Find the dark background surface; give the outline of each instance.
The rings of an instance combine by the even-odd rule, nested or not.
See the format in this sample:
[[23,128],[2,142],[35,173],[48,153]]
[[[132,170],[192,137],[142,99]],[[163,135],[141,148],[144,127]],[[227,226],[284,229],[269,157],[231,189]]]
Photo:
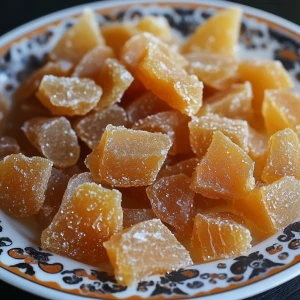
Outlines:
[[[42,16],[56,11],[62,9],[81,4],[87,3],[92,1],[74,0],[0,0],[0,35],[1,35],[27,22]],[[234,2],[244,4],[264,10],[280,16],[300,25],[300,0],[244,0],[239,1],[231,1]],[[300,300],[300,276],[283,285],[264,293],[248,299],[249,300],[283,300],[287,299],[292,300]],[[29,294],[0,281],[0,299],[20,299],[41,300],[42,298]]]

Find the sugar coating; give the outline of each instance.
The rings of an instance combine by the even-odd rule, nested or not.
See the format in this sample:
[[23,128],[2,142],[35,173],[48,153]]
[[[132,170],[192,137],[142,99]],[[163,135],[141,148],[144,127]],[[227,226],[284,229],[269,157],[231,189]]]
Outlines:
[[95,84],[93,80],[85,78],[58,77],[51,75],[45,75],[42,80],[37,93],[37,96],[41,103],[55,115],[73,116],[86,114],[96,107],[102,94],[102,88]]
[[60,168],[64,168],[72,166],[76,164],[79,158],[80,150],[76,134],[72,128],[70,122],[64,117],[57,117],[53,118],[35,118],[28,121],[23,125],[22,129],[29,140],[40,152],[44,156],[53,162],[54,166]]
[[196,169],[192,176],[191,189],[200,194],[208,198],[217,199],[229,199],[227,200],[239,199],[252,190],[255,186],[255,180],[253,176],[254,167],[254,163],[248,155],[240,147],[235,144],[226,136],[220,131],[215,131],[212,141],[205,155]]
[[29,158],[21,154],[13,154],[5,157],[0,163],[0,206],[4,211],[17,218],[24,218],[38,213],[42,206],[45,200],[45,193],[51,173],[53,163],[47,159],[36,157]]
[[121,284],[129,286],[138,281],[150,275],[159,274],[163,274],[167,272],[192,265],[193,263],[187,250],[178,242],[173,234],[169,230],[159,219],[153,219],[132,226],[111,237],[111,239],[104,244],[111,262],[114,268],[116,280]]
[[127,228],[139,223],[156,218],[155,214],[154,213],[151,209],[139,208],[141,209],[135,208],[123,208],[123,227],[126,228]]
[[121,107],[116,105],[112,105],[107,108],[100,111],[94,111],[83,117],[77,120],[74,125],[74,129],[76,132],[79,138],[87,144],[89,148],[94,149],[98,146],[101,138],[104,132],[107,125],[110,124],[116,126],[122,125],[127,126],[128,122],[126,111]]
[[5,136],[1,136],[3,137],[0,137],[0,160],[4,159],[4,157],[5,157],[12,154],[17,154],[21,152],[20,149],[20,147],[16,139],[12,137]]
[[100,262],[106,261],[107,257],[102,243],[107,240],[122,229],[123,215],[121,205],[121,193],[116,190],[110,190],[94,183],[85,183],[78,186],[74,191],[69,201],[63,203],[59,211],[54,218],[51,224],[42,232],[41,242],[42,248],[55,252],[86,263],[94,264]]

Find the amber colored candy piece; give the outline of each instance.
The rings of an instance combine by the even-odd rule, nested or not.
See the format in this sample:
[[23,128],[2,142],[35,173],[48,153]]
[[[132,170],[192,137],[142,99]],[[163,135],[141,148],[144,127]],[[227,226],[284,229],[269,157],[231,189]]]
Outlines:
[[251,240],[252,240],[250,232],[244,225],[243,219],[233,214],[220,212],[222,213],[217,213],[199,214],[195,217],[191,245],[191,255],[195,263],[201,263],[221,259],[239,256],[248,251],[251,247]]
[[126,228],[130,227],[136,224],[156,218],[156,217],[152,209],[145,209],[123,208],[123,227]]
[[43,231],[41,239],[41,245],[43,249],[47,249],[55,253],[70,257],[76,260],[90,264],[106,261],[107,257],[102,243],[107,240],[113,235],[122,230],[123,216],[121,205],[121,193],[116,190],[110,190],[94,183],[84,183],[76,188],[72,196],[69,201],[63,202],[58,212],[49,226]]
[[101,71],[106,59],[109,58],[114,58],[114,54],[113,50],[109,47],[101,45],[99,45],[91,50],[85,54],[76,66],[72,74],[73,77],[85,78],[89,78],[94,80],[95,81],[99,75]]
[[298,124],[300,124],[300,94],[291,91],[279,90],[266,90],[264,99],[262,111],[266,128],[269,134],[273,134],[277,132],[286,128],[290,128],[295,129]]
[[11,103],[10,102],[6,96],[0,93],[0,130],[1,134],[2,132],[5,127],[5,122],[8,115],[9,115]]
[[160,132],[168,135],[172,142],[172,146],[169,152],[169,155],[175,155],[181,153],[187,153],[191,152],[191,148],[189,142],[189,129],[188,124],[191,119],[187,116],[182,114],[178,111],[167,111],[161,112],[147,117],[138,121],[133,125],[132,129],[138,130],[142,130],[152,132]]
[[196,30],[196,31],[186,43],[183,48],[183,52],[193,52],[204,51],[212,53],[218,53],[230,56],[235,56],[236,54],[240,29],[241,17],[241,9],[237,8],[231,8],[219,11],[213,16],[208,19],[205,23],[200,25]]
[[216,115],[210,114],[210,115],[198,117],[194,117],[189,123],[190,137],[190,142],[193,152],[200,158],[205,154],[212,140],[213,135],[215,131],[219,130],[226,135],[235,143],[247,152],[248,150],[248,146],[249,130],[247,122],[243,120],[234,120],[224,117],[220,117]]
[[23,101],[33,96],[37,90],[44,75],[53,75],[58,77],[71,75],[70,74],[72,68],[72,64],[68,62],[64,61],[59,61],[55,62],[50,62],[46,63],[43,67],[39,69],[35,72],[22,83],[21,84],[15,92],[14,94],[14,98],[18,101]]
[[129,286],[138,281],[148,276],[156,274],[164,274],[175,269],[179,269],[193,264],[188,251],[178,242],[173,234],[169,230],[159,219],[154,219],[137,224],[118,233],[111,237],[110,240],[104,243],[109,258],[114,268],[115,277],[118,283]]
[[11,215],[17,218],[24,218],[38,213],[42,206],[45,200],[45,193],[51,173],[52,166],[52,162],[46,159],[38,157],[29,158],[21,154],[13,154],[5,157],[0,163],[0,208]]
[[95,179],[105,181],[113,186],[123,187],[138,186],[145,186],[153,183],[164,161],[171,146],[171,141],[166,135],[159,133],[153,133],[142,131],[127,129],[122,126],[116,127],[108,124],[97,148],[86,158],[86,165],[90,170]]
[[5,136],[1,136],[3,137],[0,137],[0,160],[1,160],[5,157],[12,154],[17,154],[21,152],[20,149],[20,147],[16,139],[12,137]]
[[200,194],[196,194],[194,198],[194,203],[196,212],[205,213],[228,212],[232,211],[232,201],[223,199],[215,199],[207,198],[203,196]]
[[126,112],[123,108],[116,105],[113,105],[101,111],[94,111],[76,121],[74,125],[74,129],[76,132],[79,138],[87,144],[89,148],[94,149],[97,147],[104,132],[107,125],[110,124],[116,126],[122,125],[126,126],[128,122]]
[[162,178],[146,189],[146,191],[151,203],[152,209],[156,216],[166,223],[174,227],[178,233],[187,234],[192,231],[192,225],[194,214],[194,198],[195,194],[189,187],[191,182],[189,177],[183,174],[179,174]]
[[38,91],[37,96],[42,104],[51,111],[52,114],[57,115],[71,116],[80,115],[84,115],[96,107],[102,94],[102,88],[95,84],[93,80],[85,78],[79,79],[80,78],[57,77],[50,75],[45,75],[43,78]]
[[254,167],[254,163],[248,155],[243,150],[220,131],[215,131],[212,141],[205,155],[193,174],[192,178],[191,189],[200,194],[208,198],[217,199],[227,199],[229,200],[238,199],[244,196],[255,187],[255,181],[253,175]]
[[245,197],[237,200],[233,202],[233,206],[237,213],[241,214],[252,222],[253,225],[257,227],[263,232],[270,235],[284,228],[293,222],[295,219],[299,217],[300,201],[300,181],[293,177],[286,176],[276,181],[269,185],[263,186],[256,188]]
[[104,41],[102,36],[94,14],[90,9],[86,9],[81,16],[77,23],[65,32],[56,45],[49,54],[50,59],[54,61],[63,60],[68,61],[74,64],[77,64],[87,52],[99,45],[99,44],[104,45]]
[[203,82],[205,86],[208,86],[217,90],[221,90],[228,89],[236,81],[238,65],[237,61],[234,58],[214,53],[198,52],[190,53],[185,56],[190,63],[189,67],[187,69],[189,73],[197,76],[199,80]]
[[280,61],[274,61],[252,60],[246,60],[240,62],[238,70],[238,75],[242,81],[248,81],[251,83],[253,92],[253,101],[252,105],[256,113],[261,113],[262,103],[263,103],[264,95],[266,89],[276,89],[281,90],[290,88],[294,85],[288,73],[284,68]]

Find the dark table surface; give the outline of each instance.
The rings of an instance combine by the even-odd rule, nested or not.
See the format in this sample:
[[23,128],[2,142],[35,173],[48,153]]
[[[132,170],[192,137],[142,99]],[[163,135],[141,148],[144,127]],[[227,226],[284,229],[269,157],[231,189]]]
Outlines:
[[[77,5],[87,3],[93,1],[75,0],[0,0],[0,10],[1,14],[0,21],[0,35],[5,33],[14,28],[34,19],[55,11]],[[278,15],[295,23],[300,25],[300,0],[247,0],[233,1],[231,2],[236,2],[258,8],[272,13]],[[259,295],[247,299],[249,300],[300,300],[300,276],[284,284]],[[0,299],[20,299],[41,300],[42,298],[35,296],[11,286],[0,280]]]

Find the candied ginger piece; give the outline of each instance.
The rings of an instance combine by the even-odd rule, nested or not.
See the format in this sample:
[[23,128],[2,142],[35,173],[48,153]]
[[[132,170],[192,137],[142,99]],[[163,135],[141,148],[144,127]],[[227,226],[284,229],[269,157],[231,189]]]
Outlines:
[[213,135],[215,131],[219,130],[226,135],[236,144],[248,153],[249,126],[246,121],[242,120],[234,120],[216,115],[210,114],[206,116],[195,117],[189,122],[190,138],[190,144],[194,153],[200,158],[205,154],[212,140]]
[[72,128],[70,122],[64,117],[57,117],[53,118],[35,118],[28,121],[23,125],[23,130],[26,136],[33,145],[38,149],[41,154],[53,162],[54,166],[60,168],[66,168],[75,165],[79,159],[80,149],[76,134]]
[[103,246],[103,242],[108,240],[111,236],[122,230],[123,216],[121,204],[121,193],[116,190],[110,190],[94,183],[83,183],[75,189],[69,201],[63,203],[50,225],[43,231],[41,239],[41,244],[43,248],[88,264],[93,264],[106,261],[107,257],[105,250]]
[[173,234],[169,230],[159,219],[155,219],[139,223],[118,233],[111,237],[109,241],[103,243],[114,269],[115,276],[118,283],[129,286],[138,281],[148,276],[156,274],[164,274],[175,269],[179,269],[193,264],[188,251],[178,242]]
[[200,194],[196,194],[194,198],[194,203],[196,212],[205,213],[228,212],[232,211],[232,201],[223,199],[215,199],[207,198],[203,196]]
[[189,129],[188,124],[190,120],[189,116],[184,115],[178,111],[167,111],[161,112],[147,117],[138,121],[133,125],[132,129],[138,130],[142,130],[152,132],[160,132],[168,135],[172,142],[172,146],[169,152],[169,155],[175,155],[181,153],[187,153],[191,152],[191,148],[189,142]]
[[0,137],[0,160],[1,160],[5,157],[12,154],[17,154],[21,152],[20,149],[20,147],[16,139],[12,137],[5,136],[1,136],[3,137]]
[[264,182],[271,183],[285,176],[293,176],[300,179],[300,144],[299,139],[296,133],[292,129],[288,128],[278,132],[271,136],[268,144],[268,148],[266,154],[266,161],[265,166],[262,173],[261,178]]
[[42,206],[45,200],[45,193],[51,173],[52,166],[52,162],[47,159],[37,157],[29,158],[21,154],[13,154],[5,157],[0,163],[0,208],[11,215],[17,218],[24,218],[38,213]]
[[136,224],[156,218],[156,217],[152,209],[145,209],[139,208],[141,209],[127,208],[123,208],[123,227],[126,228],[130,227]]
[[142,131],[127,129],[122,126],[116,127],[108,124],[97,148],[87,157],[86,164],[89,169],[96,180],[103,180],[112,185],[120,187],[141,186],[151,185],[154,182],[171,146],[171,142],[167,135],[159,133],[153,133]]
[[191,243],[191,255],[195,263],[200,263],[215,260],[239,256],[248,251],[251,247],[251,242],[252,238],[249,230],[245,227],[242,219],[234,214],[221,212],[221,213],[198,214],[195,218]]
[[205,155],[193,174],[192,178],[191,189],[200,194],[208,198],[217,199],[221,198],[230,200],[242,198],[255,187],[255,181],[253,175],[254,167],[254,163],[251,159],[239,146],[235,144],[226,136],[220,131],[216,131],[213,136],[212,141]]
[[225,10],[221,10],[211,17],[203,24],[200,25],[196,30],[196,31],[186,43],[183,48],[183,52],[191,52],[206,51],[212,53],[218,53],[230,56],[236,56],[239,35],[240,29],[241,17],[242,13],[240,8],[233,7],[235,8],[229,8]]
[[65,32],[56,45],[49,54],[50,59],[54,61],[62,60],[77,64],[86,53],[92,49],[100,44],[104,45],[105,43],[100,31],[95,15],[92,10],[86,9],[81,16],[77,23]]
[[77,120],[74,125],[74,129],[76,132],[79,138],[87,144],[89,148],[94,149],[97,147],[104,132],[107,125],[110,124],[116,126],[124,125],[125,127],[128,123],[128,121],[126,112],[123,108],[116,105],[113,105],[109,107],[100,111],[94,111],[83,117]]
[[190,178],[183,174],[179,174],[162,178],[146,189],[146,191],[151,203],[152,209],[156,216],[166,223],[174,227],[178,233],[186,234],[191,233],[194,214],[194,198],[195,194],[189,187],[191,182]]

